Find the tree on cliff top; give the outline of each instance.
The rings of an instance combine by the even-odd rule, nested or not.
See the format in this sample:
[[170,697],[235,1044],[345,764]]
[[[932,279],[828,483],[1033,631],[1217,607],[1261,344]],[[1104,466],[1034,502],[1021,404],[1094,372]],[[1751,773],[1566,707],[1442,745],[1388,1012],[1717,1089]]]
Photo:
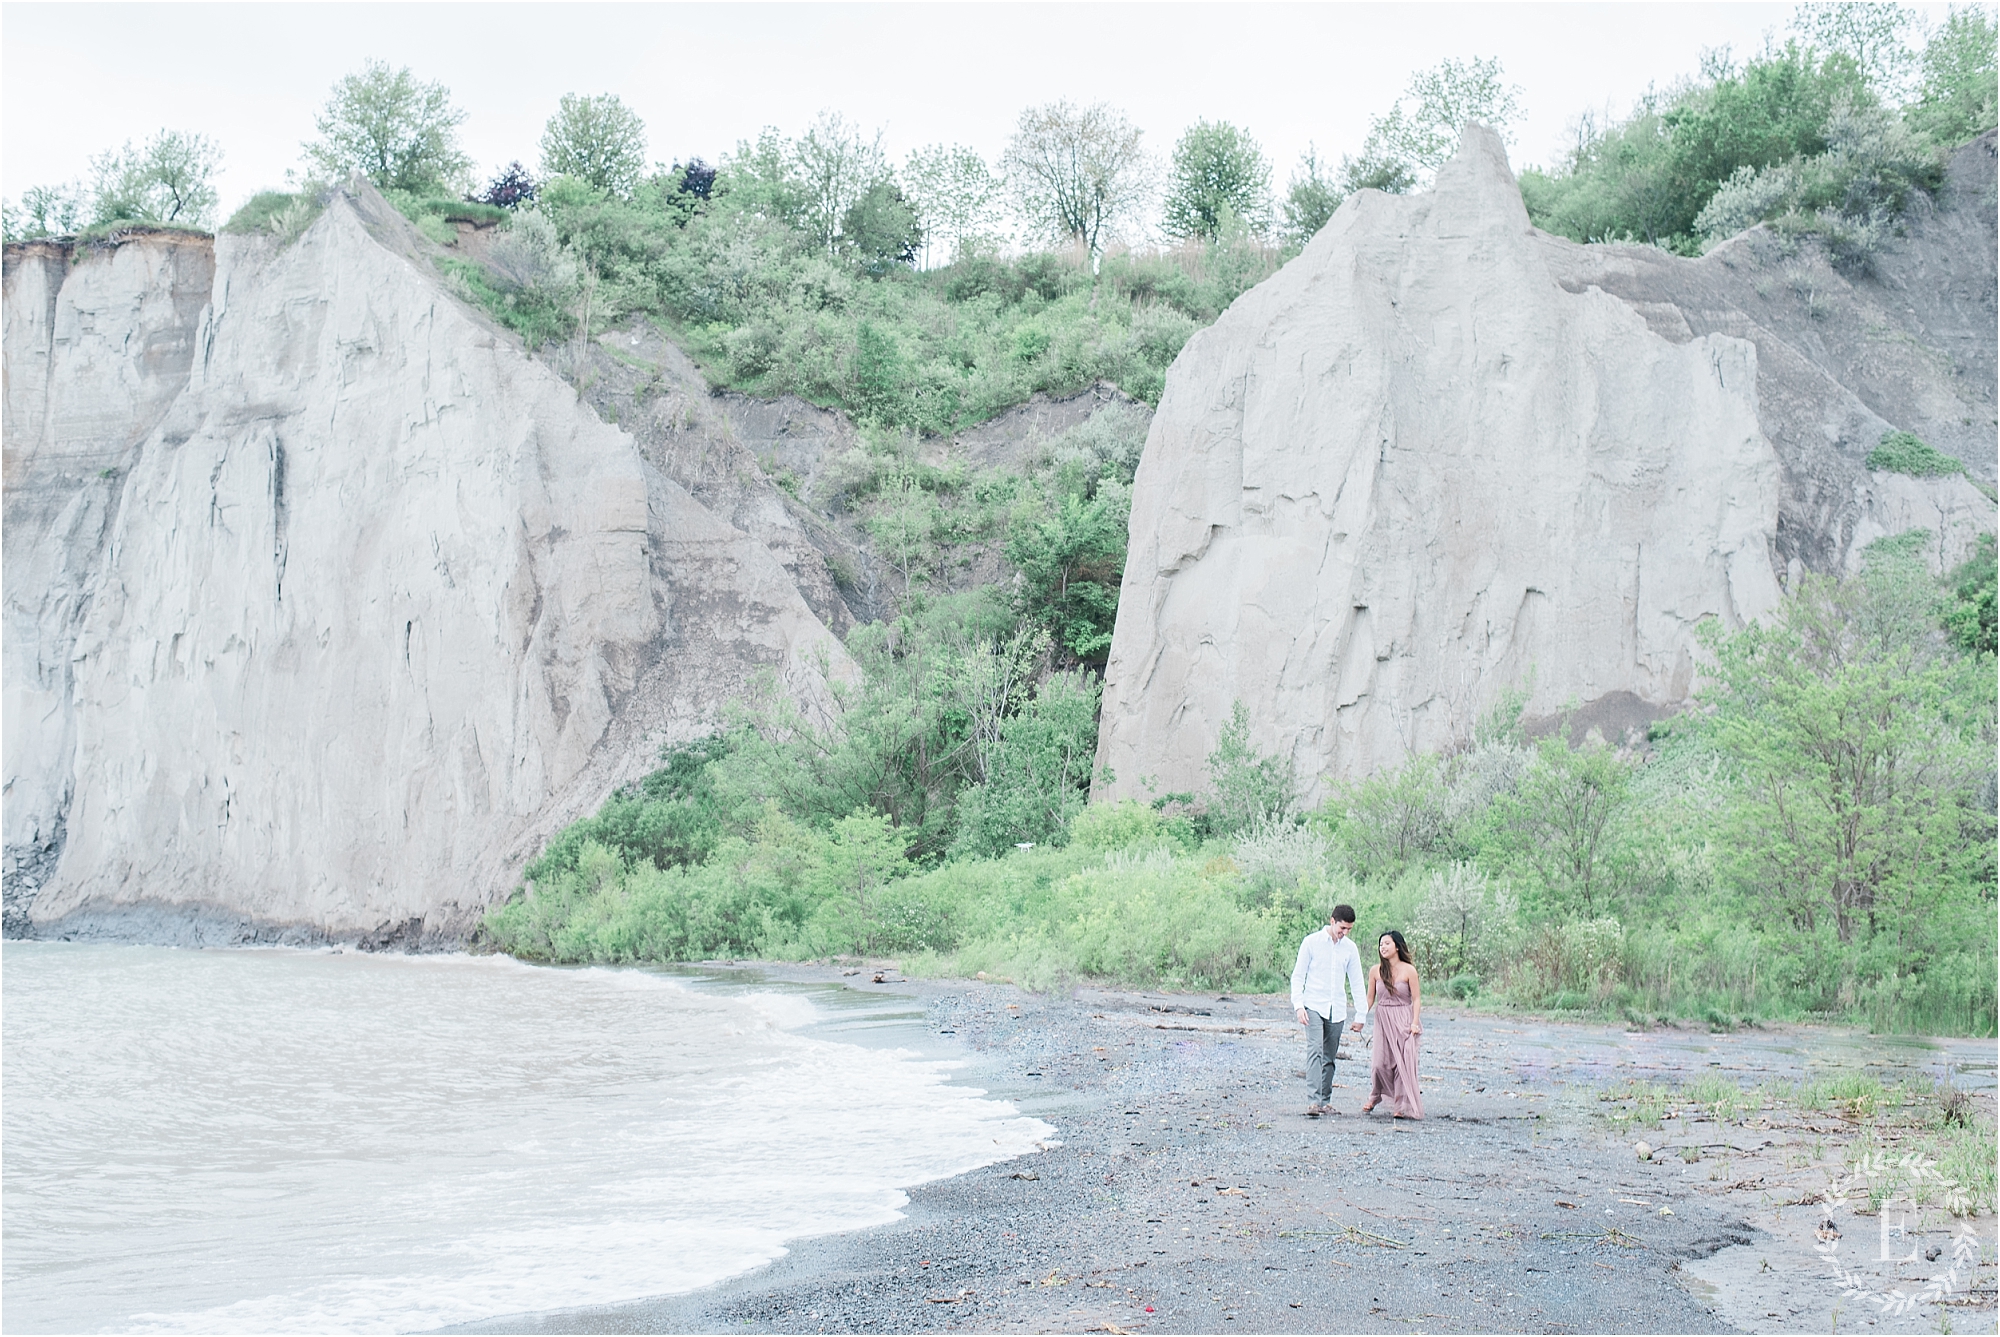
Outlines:
[[1398,193],[1414,188],[1452,157],[1467,122],[1478,121],[1508,139],[1510,125],[1520,114],[1520,89],[1502,82],[1503,70],[1497,58],[1475,58],[1469,61],[1446,59],[1434,67],[1413,75],[1403,94],[1385,115],[1375,117],[1359,158],[1343,158],[1340,176],[1343,192],[1372,187]]
[[951,256],[955,247],[978,239],[995,228],[994,209],[1001,185],[978,152],[960,145],[933,144],[911,152],[900,175],[901,186],[921,228],[923,263],[927,269],[935,256]]
[[1225,216],[1231,214],[1260,231],[1270,222],[1269,165],[1256,142],[1244,131],[1227,122],[1201,120],[1188,129],[1174,147],[1165,211],[1165,228],[1170,237],[1211,240],[1221,233]]
[[1147,164],[1140,144],[1141,132],[1105,103],[1079,109],[1065,100],[1024,111],[1003,160],[1019,209],[1031,228],[1052,239],[1082,243],[1095,257],[1110,231],[1134,212],[1147,195]]
[[646,173],[644,122],[615,95],[564,94],[557,112],[547,123],[540,143],[542,171],[546,179],[566,175],[581,179],[598,190],[621,199],[629,198]]
[[71,234],[78,230],[85,215],[86,200],[81,186],[71,184],[59,186],[35,186],[25,191],[18,202],[7,202],[0,206],[0,231],[7,243]]
[[836,112],[822,111],[805,133],[788,146],[789,178],[798,187],[801,225],[828,257],[835,254],[842,236],[842,225],[849,213],[877,185],[891,177],[878,130],[871,136]]
[[2000,33],[1993,19],[1980,7],[1954,8],[1945,22],[1934,32],[1921,55],[1919,94],[1905,113],[1914,127],[1944,145],[1956,145],[1996,125],[1996,104],[2000,99],[2000,62],[1996,62],[1996,38]]
[[97,224],[130,221],[173,223],[198,227],[212,227],[219,195],[212,181],[221,163],[221,150],[205,136],[162,129],[137,150],[129,143],[90,160],[95,178],[91,220]]
[[1281,205],[1280,231],[1287,241],[1302,246],[1309,242],[1331,217],[1345,197],[1345,193],[1326,171],[1317,154],[1315,146],[1309,144],[1308,150],[1301,156],[1299,167],[1290,180],[1285,198]]
[[315,121],[322,139],[304,145],[307,162],[313,171],[334,179],[359,170],[379,188],[424,195],[459,188],[470,169],[470,161],[458,145],[457,128],[466,114],[451,104],[449,90],[437,83],[418,83],[407,67],[394,71],[384,62],[368,61],[362,72],[346,76],[334,85],[330,99]]

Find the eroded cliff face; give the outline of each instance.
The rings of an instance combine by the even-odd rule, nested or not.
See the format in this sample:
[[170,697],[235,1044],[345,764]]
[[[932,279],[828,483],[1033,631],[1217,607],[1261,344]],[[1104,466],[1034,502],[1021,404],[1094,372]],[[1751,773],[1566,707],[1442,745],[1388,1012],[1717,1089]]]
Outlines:
[[73,268],[70,248],[47,242],[7,248],[4,272],[4,456],[4,675],[0,675],[0,769],[4,769],[5,892],[11,921],[54,866],[72,791],[77,719],[71,707],[74,650],[120,491],[140,446],[186,384],[194,353],[196,328],[215,274],[213,244],[208,237],[163,231],[136,243],[94,251]]
[[[1258,747],[1292,758],[1311,798],[1336,779],[1359,776],[1462,741],[1505,691],[1527,689],[1531,717],[1571,710],[1613,736],[1681,706],[1696,679],[1694,626],[1711,616],[1732,627],[1769,613],[1799,570],[1851,568],[1869,539],[1919,526],[1932,530],[1936,564],[1955,562],[1994,521],[1992,505],[1964,478],[1925,481],[1868,473],[1861,461],[1888,426],[1922,425],[1923,413],[1898,414],[1894,375],[1878,376],[1872,403],[1843,387],[1831,370],[1730,296],[1731,255],[1688,261],[1637,248],[1575,246],[1532,229],[1497,136],[1475,125],[1428,195],[1354,195],[1303,253],[1191,341],[1171,370],[1136,482],[1129,553],[1107,679],[1098,758],[1112,797],[1205,788],[1206,760],[1236,700],[1247,705]],[[1968,402],[1923,383],[1906,400]]]
[[236,938],[248,931],[380,941],[459,937],[551,832],[651,765],[659,745],[712,729],[726,700],[768,670],[809,707],[826,702],[825,672],[851,672],[843,652],[768,549],[707,511],[581,402],[572,387],[442,291],[406,224],[365,188],[338,193],[320,220],[288,248],[261,237],[163,245],[145,237],[80,259],[9,251],[6,299],[6,811],[11,919],[16,930]]

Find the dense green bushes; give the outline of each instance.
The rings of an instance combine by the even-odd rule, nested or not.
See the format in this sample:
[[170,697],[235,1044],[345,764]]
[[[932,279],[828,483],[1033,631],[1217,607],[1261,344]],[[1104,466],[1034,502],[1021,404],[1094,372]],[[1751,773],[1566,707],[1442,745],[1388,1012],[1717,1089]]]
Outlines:
[[1168,366],[1192,332],[1277,267],[1282,255],[1243,230],[1167,253],[1113,252],[1094,277],[1084,255],[1042,253],[1007,259],[971,248],[947,266],[921,273],[853,249],[828,252],[803,228],[754,208],[765,195],[725,166],[706,200],[691,201],[669,178],[653,178],[625,202],[565,180],[543,192],[541,208],[595,285],[589,320],[603,324],[640,312],[663,320],[716,383],[759,394],[794,393],[881,426],[942,433],[985,418],[1038,392],[1065,393],[1108,379],[1139,399],[1157,399]]
[[[1624,121],[1605,125],[1585,116],[1574,149],[1551,170],[1529,169],[1520,175],[1524,200],[1536,225],[1580,241],[1639,240],[1690,255],[1762,220],[1827,237],[1839,259],[1862,267],[1894,225],[1912,191],[1936,189],[1947,150],[1994,125],[1995,26],[1982,9],[1955,11],[1927,42],[1919,62],[1900,46],[1900,33],[1868,37],[1844,32],[1841,22],[1807,23],[1801,35],[1738,65],[1723,52],[1705,61],[1699,78],[1647,96]],[[1922,80],[1907,100],[1894,75],[1896,68],[1920,62]]]
[[[727,168],[717,174],[712,200],[690,198],[665,178],[651,178],[627,201],[564,178],[543,190],[540,203],[516,215],[517,255],[483,277],[488,292],[473,292],[496,316],[537,342],[639,315],[654,317],[695,357],[713,383],[762,395],[794,393],[875,426],[941,433],[975,423],[1040,392],[1069,393],[1107,379],[1141,400],[1157,400],[1167,368],[1191,334],[1280,264],[1284,254],[1237,227],[1220,238],[1165,252],[1116,251],[1102,258],[1097,276],[1084,256],[1041,252],[1008,259],[974,249],[939,269],[920,272],[858,252],[828,254],[799,229],[749,211]],[[533,300],[523,272],[556,272],[567,266],[577,281]]]
[[841,720],[808,725],[777,700],[742,715],[730,737],[675,754],[661,773],[560,838],[531,871],[533,887],[488,920],[503,949],[551,960],[671,960],[723,955],[895,954],[908,972],[1004,976],[1038,988],[1086,978],[1189,987],[1280,989],[1296,943],[1337,899],[1360,909],[1362,939],[1394,926],[1407,933],[1434,992],[1644,1020],[1673,1015],[1725,1026],[1756,1018],[1849,1020],[1885,1029],[1993,1034],[1996,1019],[1992,546],[1941,583],[1927,578],[1903,538],[1873,547],[1863,572],[1843,583],[1807,578],[1770,624],[1708,639],[1712,667],[1698,709],[1658,729],[1648,756],[1522,736],[1518,696],[1486,718],[1469,748],[1336,789],[1314,813],[1294,816],[1289,772],[1236,737],[1216,749],[1205,794],[1082,808],[1082,785],[1094,736],[1090,682],[1036,669],[1047,643],[985,595],[940,599],[894,626],[855,634],[869,682],[848,696]]

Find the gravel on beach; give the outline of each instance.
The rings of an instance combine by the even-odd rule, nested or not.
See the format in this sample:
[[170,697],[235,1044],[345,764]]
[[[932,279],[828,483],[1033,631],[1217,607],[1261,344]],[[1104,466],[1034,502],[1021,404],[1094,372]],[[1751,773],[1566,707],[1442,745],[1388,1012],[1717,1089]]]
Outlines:
[[[1765,1122],[1635,1134],[1661,1143],[1706,1138],[1708,1164],[1660,1154],[1647,1161],[1600,1117],[1599,1091],[1628,1080],[1677,1081],[1716,1070],[1749,1084],[1817,1062],[1796,1036],[1654,1031],[1508,1017],[1434,1004],[1424,1010],[1422,1122],[1358,1113],[1368,1091],[1367,1037],[1347,1033],[1329,1117],[1306,1116],[1305,1041],[1284,997],[1090,990],[1038,996],[1003,983],[906,981],[889,971],[762,966],[765,977],[802,983],[839,980],[860,991],[904,997],[972,1064],[961,1076],[1057,1127],[1045,1151],[912,1189],[903,1219],[882,1227],[797,1241],[777,1263],[694,1293],[612,1306],[521,1316],[455,1329],[492,1332],[1610,1332],[1825,1331],[1840,1290],[1809,1271],[1811,1246],[1773,1238],[1784,1207],[1779,1161],[1799,1140]],[[1784,1288],[1701,1282],[1685,1270],[1756,1243],[1782,1261]],[[1874,1320],[1851,1301],[1845,1331],[1934,1331]],[[1959,1327],[1992,1330],[1991,1297]],[[1960,1043],[1991,1072],[1992,1041]],[[1912,1066],[1937,1062],[1928,1050],[1900,1056]],[[1716,1183],[1721,1159],[1743,1183]]]

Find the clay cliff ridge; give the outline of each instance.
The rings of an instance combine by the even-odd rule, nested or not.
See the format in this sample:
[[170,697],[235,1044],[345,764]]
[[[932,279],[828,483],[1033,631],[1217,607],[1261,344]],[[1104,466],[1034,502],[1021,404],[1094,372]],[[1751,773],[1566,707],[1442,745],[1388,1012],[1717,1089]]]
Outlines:
[[725,701],[768,672],[810,709],[853,667],[771,550],[706,510],[509,336],[445,292],[412,229],[367,187],[353,184],[290,246],[265,237],[137,235],[79,252],[51,242],[7,248],[5,273],[5,501],[4,806],[8,932],[203,941],[352,939],[375,944],[461,939],[548,835],[651,766],[659,746],[711,730]]
[[1237,700],[1247,706],[1258,748],[1292,758],[1310,801],[1328,786],[1467,741],[1478,718],[1510,690],[1529,689],[1528,714],[1621,735],[1684,704],[1697,677],[1696,624],[1712,616],[1732,628],[1769,613],[1801,570],[1852,570],[1870,540],[1923,527],[1935,569],[1957,562],[1994,523],[1994,506],[1965,476],[1922,480],[1867,471],[1865,454],[1894,426],[1966,453],[1976,475],[1993,478],[1993,136],[1967,146],[1952,164],[1952,209],[1922,211],[1874,277],[1851,281],[1761,229],[1695,261],[1633,246],[1579,246],[1533,229],[1497,136],[1473,125],[1427,195],[1353,195],[1301,255],[1189,342],[1170,372],[1136,480],[1129,553],[1108,669],[1098,757],[1112,798],[1205,788],[1207,757]]

